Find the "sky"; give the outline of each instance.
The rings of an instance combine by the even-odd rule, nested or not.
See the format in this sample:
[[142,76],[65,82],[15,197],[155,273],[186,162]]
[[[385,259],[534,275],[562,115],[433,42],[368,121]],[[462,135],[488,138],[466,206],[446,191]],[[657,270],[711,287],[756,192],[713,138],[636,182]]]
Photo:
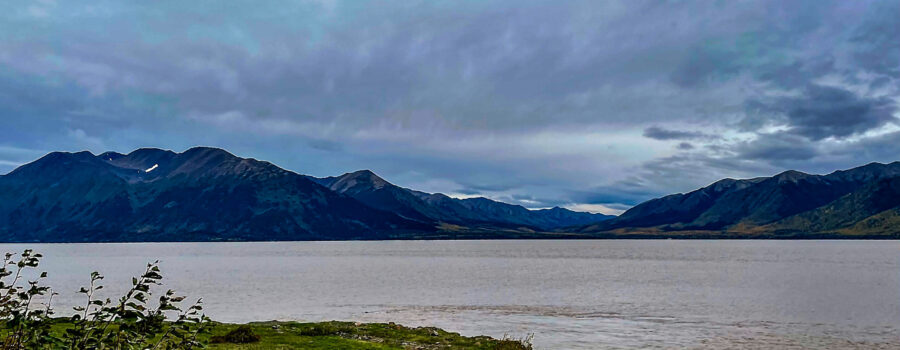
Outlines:
[[657,1],[405,0],[383,1],[107,1],[73,2],[1,0],[0,31],[0,175],[52,151],[127,152],[145,146],[182,151],[196,145],[221,147],[239,156],[266,160],[298,173],[323,177],[368,168],[397,185],[460,197],[481,196],[534,208],[559,207],[615,214],[642,201],[670,193],[689,191],[723,178],[769,176],[790,169],[821,174],[874,162],[900,161],[900,1]]

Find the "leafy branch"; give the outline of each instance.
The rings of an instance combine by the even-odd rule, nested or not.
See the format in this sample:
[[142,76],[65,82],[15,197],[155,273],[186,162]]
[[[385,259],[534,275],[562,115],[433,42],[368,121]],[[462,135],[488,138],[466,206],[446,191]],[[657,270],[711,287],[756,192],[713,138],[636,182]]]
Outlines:
[[[47,273],[41,272],[38,278],[21,283],[21,279],[28,274],[28,269],[37,269],[42,255],[26,249],[17,259],[12,253],[6,254],[0,269],[0,350],[43,349],[185,349],[201,348],[205,345],[198,340],[198,335],[207,330],[210,320],[202,312],[202,299],[182,310],[181,304],[186,298],[169,289],[160,295],[154,307],[148,304],[153,294],[153,287],[161,285],[162,275],[157,261],[147,264],[145,271],[139,277],[132,277],[132,287],[114,304],[110,298],[98,298],[98,292],[103,289],[102,281],[104,277],[97,272],[91,273],[89,286],[78,289],[78,293],[85,296],[84,306],[73,306],[74,314],[67,319],[71,324],[60,337],[51,333],[51,327],[57,319],[51,318],[54,313],[51,306],[55,293],[47,286],[41,284]],[[43,307],[38,307],[37,301],[46,297]],[[170,320],[168,315],[177,315]]]

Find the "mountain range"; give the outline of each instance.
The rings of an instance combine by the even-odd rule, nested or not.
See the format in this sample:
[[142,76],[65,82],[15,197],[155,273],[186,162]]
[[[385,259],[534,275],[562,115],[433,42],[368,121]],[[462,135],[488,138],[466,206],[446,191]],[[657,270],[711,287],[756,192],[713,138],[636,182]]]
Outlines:
[[753,238],[900,238],[900,161],[888,164],[874,163],[825,175],[815,175],[794,171],[787,171],[774,176],[741,180],[725,179],[689,193],[671,195],[641,203],[611,220],[566,230],[597,236],[634,237],[708,237],[713,238],[730,237]]
[[460,199],[396,186],[367,169],[332,177],[319,178],[288,171],[268,162],[238,157],[220,148],[196,147],[180,153],[147,147],[128,153],[53,152],[0,177],[0,242],[207,241],[510,238],[900,238],[900,161],[888,164],[874,163],[821,176],[789,170],[771,177],[721,180],[692,192],[669,195],[638,204],[617,217],[556,208],[536,210],[483,198]]
[[492,238],[535,237],[559,228],[591,224],[612,218],[606,215],[576,212],[560,208],[533,210],[484,198],[456,199],[445,195],[420,192],[393,185],[367,170],[326,178],[310,177],[280,168],[268,162],[239,157],[220,149],[197,146],[181,153],[151,148],[138,149],[128,154],[109,152],[98,155],[87,152],[54,152],[0,177],[0,242],[194,241],[245,240],[325,240],[435,238]]

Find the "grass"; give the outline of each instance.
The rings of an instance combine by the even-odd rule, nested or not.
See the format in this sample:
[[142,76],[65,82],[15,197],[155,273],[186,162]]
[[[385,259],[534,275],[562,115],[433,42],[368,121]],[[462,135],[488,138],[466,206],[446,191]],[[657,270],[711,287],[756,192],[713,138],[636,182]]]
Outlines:
[[[411,328],[391,323],[359,323],[334,321],[311,323],[269,321],[244,324],[213,323],[208,333],[201,335],[201,339],[208,343],[208,349],[243,349],[247,350],[264,349],[334,349],[357,350],[455,349],[472,350],[528,350],[532,348],[528,340],[496,339],[485,336],[469,337],[432,327]],[[251,343],[239,344],[222,342],[230,332],[234,331],[240,327],[243,334],[248,326],[251,333],[259,336],[259,340]],[[70,324],[66,322],[59,322],[53,325],[54,332],[62,333]],[[217,337],[213,343],[209,341]]]
[[[510,340],[499,340],[484,336],[474,337],[465,337],[458,334],[431,327],[412,328],[390,323],[371,323],[365,324],[335,321],[314,323],[280,322],[272,322],[248,323],[255,334],[259,335],[261,339],[258,343],[244,344],[215,343],[209,345],[210,349],[369,349],[377,350],[386,349],[495,349],[499,350],[514,349],[530,349],[530,346],[518,341]],[[222,336],[241,326],[232,324],[215,324],[208,336]]]

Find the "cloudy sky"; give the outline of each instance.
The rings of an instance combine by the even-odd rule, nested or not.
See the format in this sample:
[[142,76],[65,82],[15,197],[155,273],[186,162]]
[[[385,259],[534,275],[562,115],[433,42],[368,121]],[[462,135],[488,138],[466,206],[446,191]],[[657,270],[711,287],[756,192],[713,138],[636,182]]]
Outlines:
[[724,177],[768,176],[787,169],[819,173],[870,163],[900,160],[900,1],[596,1],[437,1],[315,1],[119,1],[105,2],[5,1],[0,19],[0,175],[53,150],[128,151],[145,146],[181,151],[195,145],[222,147],[238,155],[268,160],[293,171],[320,177],[369,168],[398,185],[459,196],[482,195],[535,208],[557,206],[613,213],[655,196],[692,190]]

